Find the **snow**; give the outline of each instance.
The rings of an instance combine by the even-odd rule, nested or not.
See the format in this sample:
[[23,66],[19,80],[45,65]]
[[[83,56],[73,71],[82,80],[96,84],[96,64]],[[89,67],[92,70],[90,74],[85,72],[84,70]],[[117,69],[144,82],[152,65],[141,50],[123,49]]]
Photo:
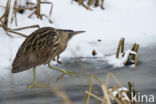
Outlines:
[[[23,13],[25,14],[17,14],[18,26],[15,26],[15,23],[11,24],[9,21],[9,28],[15,28],[32,25],[38,24],[42,27],[45,26],[51,26],[56,28],[67,29],[80,30],[84,30],[87,32],[74,37],[69,43],[66,51],[62,53],[61,57],[92,57],[92,50],[96,50],[97,54],[97,57],[104,57],[111,54],[115,53],[119,39],[125,36],[127,44],[132,44],[135,42],[139,43],[143,47],[147,46],[151,44],[155,44],[156,40],[156,28],[155,30],[156,24],[156,5],[155,7],[156,1],[154,0],[105,0],[104,5],[104,11],[99,8],[93,8],[92,6],[93,11],[89,11],[84,8],[79,6],[75,1],[71,5],[71,0],[51,0],[54,5],[52,13],[52,18],[53,24],[50,24],[46,18],[43,18],[43,20],[37,19],[34,14],[30,19],[26,17],[33,12],[28,10]],[[0,69],[7,67],[11,68],[11,64],[14,58],[19,47],[24,40],[24,38],[16,35],[12,38],[8,37],[5,32],[1,27],[0,29],[1,33],[0,38],[0,45],[1,49],[0,54]],[[44,4],[45,5],[41,5],[42,11],[40,12],[48,14],[50,6]],[[28,35],[36,29],[30,29],[18,31]],[[6,5],[6,0],[0,0],[0,4],[4,6]],[[4,13],[4,9],[0,7],[0,17]],[[114,56],[108,57],[115,61]],[[103,41],[99,42],[96,40],[100,39]],[[122,64],[118,62],[119,66]],[[12,7],[13,5],[13,0],[12,1]],[[11,18],[12,13],[10,13]]]
[[[113,92],[111,87],[109,90],[111,93],[112,91],[113,96],[117,96],[117,94],[120,94],[122,90],[122,95],[124,96],[123,92],[124,94],[125,92],[123,91],[128,91],[128,88],[124,87],[120,87],[122,88],[118,88],[115,90]],[[115,98],[111,97],[112,100],[115,100],[113,99]]]
[[[105,58],[107,59],[105,59],[108,63],[109,64],[113,65],[115,67],[122,67],[126,65],[124,64],[127,60],[130,54],[134,54],[135,56],[136,52],[129,50],[128,50],[123,54],[125,54],[123,58],[121,53],[120,56],[117,60],[116,55],[112,55]],[[130,65],[133,66],[134,68],[134,65]],[[131,61],[133,61],[132,59]]]

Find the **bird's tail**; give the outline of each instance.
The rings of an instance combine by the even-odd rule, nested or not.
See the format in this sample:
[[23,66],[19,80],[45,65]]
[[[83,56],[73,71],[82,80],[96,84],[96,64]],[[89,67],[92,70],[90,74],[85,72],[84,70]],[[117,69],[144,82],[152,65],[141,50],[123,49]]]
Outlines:
[[13,66],[11,72],[11,73],[15,73],[22,72],[31,68],[32,67],[27,68],[29,67],[25,67]]
[[12,73],[16,73],[21,72],[20,68],[18,67],[13,67],[11,71]]

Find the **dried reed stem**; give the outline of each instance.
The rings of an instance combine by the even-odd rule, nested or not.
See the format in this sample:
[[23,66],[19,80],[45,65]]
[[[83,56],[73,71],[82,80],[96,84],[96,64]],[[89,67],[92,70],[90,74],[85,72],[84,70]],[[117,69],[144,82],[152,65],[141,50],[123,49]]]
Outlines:
[[112,77],[112,78],[122,89],[122,85],[121,84],[117,79],[112,73],[108,73],[106,79],[106,85],[105,83],[106,87],[107,88],[108,88],[110,77]]
[[17,27],[17,18],[16,14],[17,10],[16,11],[17,5],[17,0],[15,0],[14,3],[13,10],[13,14],[11,18],[11,24],[13,21],[15,17],[15,23]]
[[117,104],[121,104],[120,100],[115,96],[113,94],[111,91],[107,90],[108,92],[113,98],[117,103]]
[[51,90],[59,97],[64,101],[64,104],[72,104],[72,103],[68,97],[65,93],[65,92],[62,91],[62,90],[58,88],[58,86],[53,87],[55,88],[50,88],[50,90]]
[[12,30],[21,30],[31,28],[40,28],[40,26],[38,25],[31,25],[33,26],[29,26],[18,28]]
[[40,14],[40,8],[41,0],[37,0],[37,5],[36,12],[35,12],[37,16],[37,17],[41,19]]
[[[103,83],[101,86],[101,87],[104,94],[103,100],[104,99],[105,100],[106,98],[106,103],[109,104],[111,104],[110,98],[108,94],[107,89]],[[104,104],[104,103],[103,102],[103,104]]]
[[105,101],[101,98],[92,93],[90,93],[87,91],[83,92],[88,95],[90,94],[90,96],[91,96],[98,100],[102,102],[103,102]]
[[89,89],[89,91],[86,103],[84,104],[89,104],[90,102],[90,95],[92,91],[92,88],[94,76],[93,73],[90,80]]
[[125,38],[121,38],[119,42],[116,54],[116,58],[119,58],[120,50],[121,48],[121,53],[125,52],[124,51],[124,44]]
[[[140,44],[135,43],[132,49],[132,51],[136,52],[137,53],[138,53],[139,45]],[[134,55],[133,55],[132,59],[134,59],[134,60],[135,68],[138,62],[138,55],[136,54]]]
[[10,29],[6,32],[9,32],[19,35],[23,37],[27,37],[27,35],[14,31]]
[[121,41],[120,39],[118,46],[116,54],[116,58],[119,58],[120,49],[121,45]]
[[5,12],[0,18],[1,25],[3,28],[3,29],[7,31],[8,29],[8,19],[10,10],[10,6],[11,0],[8,0],[6,6]]

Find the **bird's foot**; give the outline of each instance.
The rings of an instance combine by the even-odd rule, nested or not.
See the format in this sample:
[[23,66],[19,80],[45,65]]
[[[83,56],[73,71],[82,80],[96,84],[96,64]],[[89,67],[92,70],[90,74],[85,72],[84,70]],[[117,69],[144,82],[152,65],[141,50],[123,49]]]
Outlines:
[[80,74],[77,72],[68,71],[63,69],[62,70],[63,73],[58,77],[56,81],[57,81],[64,77],[65,74],[72,77],[80,77],[77,75],[73,75],[76,74]]
[[[51,69],[57,70],[59,71],[62,72],[62,75],[57,78],[57,80],[61,79],[65,74],[72,77],[80,77],[77,75],[76,74],[79,74],[79,72],[72,72],[72,71],[67,71],[67,70],[61,68],[58,68],[51,65],[50,65],[50,63],[48,63],[48,66]],[[75,75],[74,74],[75,74]]]
[[34,88],[35,87],[40,88],[44,88],[50,86],[47,84],[42,84],[34,83],[30,85],[29,84],[28,88]]
[[70,75],[68,76],[75,77],[79,77],[76,75],[73,74],[79,74],[79,72],[74,72],[66,70],[62,70],[63,74]]

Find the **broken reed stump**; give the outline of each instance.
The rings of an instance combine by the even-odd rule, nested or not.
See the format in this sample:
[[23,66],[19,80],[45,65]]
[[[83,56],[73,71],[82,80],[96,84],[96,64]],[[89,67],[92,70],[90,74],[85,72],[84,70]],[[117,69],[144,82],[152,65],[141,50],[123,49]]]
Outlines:
[[[133,46],[133,48],[131,50],[137,53],[138,53],[139,45],[140,44],[135,43]],[[136,59],[134,57],[133,55],[133,59]]]
[[[134,54],[135,53],[130,53],[128,57],[126,62],[124,63],[125,65],[134,64],[135,68],[138,62],[138,54],[139,44],[135,43],[134,42],[133,48],[130,50],[136,53]],[[131,62],[132,59],[134,62]]]
[[[132,46],[134,47],[130,50],[133,52],[135,52],[135,54],[133,53],[129,53],[128,57],[125,63],[123,64],[127,65],[134,64],[135,66],[135,68],[138,62],[138,54],[137,56],[139,48],[139,44],[136,43]],[[121,38],[119,42],[116,54],[116,58],[119,59],[120,53],[121,52],[123,58],[125,54],[124,50],[124,46],[125,38]],[[130,62],[133,60],[135,62]]]
[[[100,6],[101,9],[104,9],[103,3],[104,4],[104,0],[101,0],[101,2],[100,2],[100,0],[72,0],[72,3],[74,1],[78,2],[79,5],[84,7],[84,8],[86,8],[87,10],[93,10],[90,8],[93,5],[94,7],[97,7]],[[100,4],[101,3],[101,4]]]
[[116,54],[116,58],[119,58],[120,51],[121,49],[121,53],[124,53],[124,44],[125,38],[121,38],[119,42]]
[[[135,43],[133,46],[132,51],[134,51],[134,52],[138,53],[139,45],[140,44]],[[138,56],[139,55],[135,54],[136,55],[132,54],[132,59],[136,61],[134,62],[135,66],[135,68],[138,62]]]

